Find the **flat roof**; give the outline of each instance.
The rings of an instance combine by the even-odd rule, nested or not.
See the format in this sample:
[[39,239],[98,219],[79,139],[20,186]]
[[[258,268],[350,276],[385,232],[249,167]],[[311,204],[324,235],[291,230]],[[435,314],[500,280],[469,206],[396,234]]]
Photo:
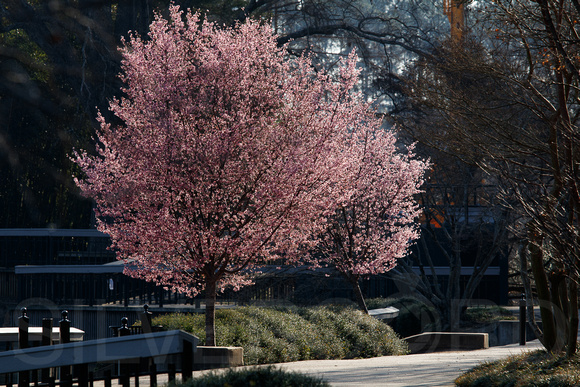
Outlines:
[[64,237],[107,237],[108,235],[95,229],[63,229],[41,228],[0,228],[0,237],[8,236],[17,237],[15,236],[27,237],[31,236]]
[[105,274],[122,273],[126,265],[121,261],[108,264],[98,265],[21,265],[15,266],[15,274],[19,275],[30,274]]

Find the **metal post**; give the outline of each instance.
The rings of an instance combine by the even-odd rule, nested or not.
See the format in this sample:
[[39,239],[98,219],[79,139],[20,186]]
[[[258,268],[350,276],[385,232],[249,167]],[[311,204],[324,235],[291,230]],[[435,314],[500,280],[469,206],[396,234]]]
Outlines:
[[526,298],[524,293],[522,293],[521,298],[519,302],[519,322],[520,320],[519,343],[521,345],[526,345]]
[[128,319],[127,317],[123,317],[121,320],[122,326],[119,328],[118,333],[119,336],[127,336],[131,334],[130,330],[128,326]]
[[[119,383],[124,387],[130,387],[130,365],[125,363],[121,362],[120,367]],[[129,335],[132,333],[128,327],[128,318],[124,316],[121,320],[122,326],[119,328],[118,333],[120,337]]]
[[151,333],[152,331],[152,313],[148,311],[149,307],[147,303],[142,307],[144,308],[144,312],[140,314],[140,318],[142,326],[142,329],[143,333]]
[[156,364],[155,364],[153,359],[151,357],[150,361],[151,363],[149,368],[150,374],[149,372],[150,380],[150,387],[157,387],[157,369]]
[[[42,323],[42,333],[41,346],[52,345],[52,340],[53,318],[43,318]],[[48,383],[50,378],[50,368],[45,368],[41,370],[41,382]]]
[[29,318],[27,315],[27,309],[22,307],[21,311],[21,315],[18,319],[18,325],[19,349],[29,348]]
[[175,381],[176,377],[176,368],[174,363],[169,363],[168,366],[168,378],[169,384],[170,384]]
[[[27,315],[27,309],[22,307],[21,311],[21,315],[18,319],[18,325],[19,349],[29,348],[29,318]],[[28,386],[30,381],[30,375],[28,371],[22,371],[18,373],[18,387]]]
[[89,385],[89,371],[88,364],[81,364],[76,366],[75,366],[78,373],[78,386],[81,387],[88,387]]
[[[70,329],[71,323],[68,319],[68,311],[64,310],[61,314],[62,318],[59,322],[59,343],[61,344],[70,343]],[[71,384],[71,366],[62,366],[60,369],[60,375],[61,385],[64,384],[70,386]]]
[[112,380],[111,370],[105,370],[104,373],[104,386],[107,387],[112,387]]
[[140,362],[134,364],[134,368],[135,380],[134,387],[140,387],[140,379],[139,381],[140,375],[140,370],[141,372],[140,366]]
[[62,318],[59,323],[59,343],[62,344],[66,343],[70,343],[70,331],[71,323],[69,319],[68,321],[68,312],[69,311],[65,310],[61,313]]
[[192,378],[193,374],[193,346],[191,342],[184,340],[183,343],[183,348],[181,356],[182,378],[184,382]]

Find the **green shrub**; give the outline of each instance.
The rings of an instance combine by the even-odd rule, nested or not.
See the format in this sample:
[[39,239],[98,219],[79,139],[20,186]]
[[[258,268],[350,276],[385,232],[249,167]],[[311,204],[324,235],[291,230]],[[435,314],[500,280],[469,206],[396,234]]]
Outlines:
[[[407,346],[389,326],[356,310],[350,308],[332,307],[274,308],[244,307],[233,309],[217,310],[216,315],[216,337],[218,346],[240,346],[244,348],[244,362],[249,365],[318,359],[360,358],[377,356],[406,354],[408,350]],[[156,317],[153,323],[171,329],[182,329],[199,337],[203,344],[205,337],[204,315],[194,315],[176,314]]]
[[176,314],[163,315],[155,317],[152,322],[153,325],[161,325],[165,329],[170,330],[181,329],[194,335],[200,338],[202,333],[205,334],[204,315],[198,314],[184,314],[174,313]]
[[289,372],[270,367],[264,368],[257,368],[241,370],[235,370],[231,369],[225,372],[213,373],[206,374],[200,377],[191,379],[185,383],[176,385],[182,387],[224,387],[222,386],[237,387],[255,386],[266,387],[324,387],[330,385],[319,378],[314,377],[297,373]]
[[464,374],[455,381],[456,385],[466,387],[491,386],[511,386],[515,387],[532,386],[580,386],[580,355],[576,355],[571,358],[567,358],[563,355],[550,354],[543,350],[540,350],[524,354],[510,357],[497,361],[485,363]]

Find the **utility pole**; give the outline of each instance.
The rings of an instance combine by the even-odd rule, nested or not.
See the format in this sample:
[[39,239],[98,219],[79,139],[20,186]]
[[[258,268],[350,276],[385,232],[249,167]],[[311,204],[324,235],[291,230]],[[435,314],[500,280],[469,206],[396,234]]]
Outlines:
[[450,24],[450,34],[453,42],[458,43],[463,39],[463,35],[465,26],[465,22],[464,7],[465,0],[443,0],[444,14],[448,17]]

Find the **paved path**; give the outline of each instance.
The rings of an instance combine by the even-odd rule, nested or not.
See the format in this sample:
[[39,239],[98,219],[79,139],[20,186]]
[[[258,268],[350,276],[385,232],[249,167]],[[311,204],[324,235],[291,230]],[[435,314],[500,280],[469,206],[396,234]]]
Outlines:
[[454,386],[454,380],[462,374],[480,363],[499,359],[531,350],[543,348],[537,339],[522,346],[515,344],[481,350],[454,352],[445,352],[399,356],[390,356],[367,359],[306,361],[289,363],[283,363],[275,365],[285,369],[318,376],[329,382],[333,386],[391,386],[395,387],[406,386]]
[[[301,373],[319,376],[334,386],[383,386],[387,387],[416,386],[454,386],[454,380],[466,371],[483,362],[496,360],[527,351],[543,348],[537,339],[522,346],[516,344],[494,347],[482,350],[431,353],[400,356],[389,356],[367,359],[333,360],[316,360],[274,364],[277,367]],[[160,375],[158,381],[159,385],[167,384],[167,375]],[[147,377],[141,377],[139,386],[148,386],[149,382]],[[95,382],[95,387],[104,387],[104,382]],[[194,372],[194,377],[199,376],[201,372]],[[131,378],[131,386],[134,386],[134,378]],[[117,386],[115,378],[112,386]]]

